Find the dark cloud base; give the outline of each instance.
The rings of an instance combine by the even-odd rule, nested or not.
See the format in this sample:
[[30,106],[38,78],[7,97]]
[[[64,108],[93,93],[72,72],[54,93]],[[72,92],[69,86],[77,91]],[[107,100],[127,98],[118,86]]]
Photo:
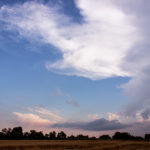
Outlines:
[[87,122],[69,122],[71,123],[66,122],[66,123],[55,124],[51,127],[58,128],[56,127],[61,128],[66,128],[81,129],[91,131],[100,131],[113,130],[124,129],[128,127],[129,127],[129,125],[123,124],[122,124],[116,120],[114,120],[110,121],[103,118],[102,119],[98,119],[93,121]]

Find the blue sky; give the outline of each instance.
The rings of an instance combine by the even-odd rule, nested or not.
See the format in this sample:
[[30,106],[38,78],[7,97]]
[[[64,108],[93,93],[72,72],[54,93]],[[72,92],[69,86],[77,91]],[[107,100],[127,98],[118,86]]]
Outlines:
[[[149,126],[150,114],[149,87],[148,82],[150,81],[149,74],[149,26],[149,9],[147,0],[130,1],[108,0],[104,1],[100,0],[51,0],[47,1],[7,0],[0,0],[0,68],[1,72],[0,85],[0,106],[1,104],[0,116],[2,121],[1,128],[18,125],[22,125],[25,129],[36,128],[40,130],[59,130],[63,129],[68,131],[73,129],[77,133],[76,129],[82,130],[89,134],[95,134],[94,131],[102,131],[110,133],[116,130],[132,131],[136,134],[149,131],[148,124]],[[138,132],[144,124],[146,130]],[[87,123],[87,127],[82,125]],[[101,127],[104,123],[105,128]]]

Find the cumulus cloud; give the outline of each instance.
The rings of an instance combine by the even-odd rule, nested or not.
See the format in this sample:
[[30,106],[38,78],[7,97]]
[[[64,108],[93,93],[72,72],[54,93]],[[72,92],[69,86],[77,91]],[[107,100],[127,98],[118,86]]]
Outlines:
[[141,114],[141,116],[145,119],[150,119],[150,108],[148,108],[144,110]]
[[75,107],[79,107],[79,102],[78,104],[77,100],[74,99],[70,94],[66,93],[64,93],[61,89],[57,88],[55,92],[52,94],[54,97],[59,96],[61,96],[65,98],[66,99],[68,100],[65,100],[65,103],[71,105]]
[[111,120],[109,121],[114,120],[119,120],[121,116],[120,115],[119,113],[110,113],[109,111],[108,116],[108,120]]
[[126,57],[125,60],[123,68],[126,70],[129,70],[129,72],[134,72],[134,74],[130,81],[122,86],[126,95],[131,99],[131,102],[125,107],[124,114],[128,116],[134,116],[141,111],[143,111],[150,108],[150,91],[150,85],[149,87],[150,78],[149,73],[150,75],[150,62],[149,64],[150,51],[149,49],[150,45],[149,38],[150,34],[149,30],[150,20],[150,16],[147,14],[150,14],[150,2],[145,0],[143,1],[138,1],[138,4],[134,1],[131,2],[127,0],[127,4],[131,4],[132,5],[128,5],[128,10],[133,13],[138,17],[136,18],[142,18],[137,21],[137,24],[142,34],[142,40],[138,42]]
[[129,125],[122,124],[116,120],[114,120],[110,121],[102,118],[103,119],[98,119],[93,121],[87,122],[77,122],[67,123],[69,122],[57,124],[52,125],[52,127],[66,128],[81,129],[91,131],[100,131],[111,130],[115,130],[124,129],[128,127]]
[[58,71],[62,73],[70,75],[74,75],[86,77],[92,79],[100,79],[115,76],[128,76],[132,73],[123,70],[120,66],[122,60],[126,55],[127,53],[138,40],[138,33],[137,29],[134,25],[133,18],[135,18],[131,15],[127,15],[113,3],[112,4],[110,0],[106,2],[101,0],[100,1],[94,0],[95,1],[86,0],[88,1],[80,0],[76,1],[76,5],[80,11],[80,12],[83,17],[83,23],[73,23],[69,17],[59,13],[58,8],[50,7],[41,3],[33,2],[27,2],[22,5],[16,5],[12,7],[5,6],[1,7],[0,13],[1,15],[1,20],[8,24],[9,28],[17,31],[22,36],[29,38],[37,38],[46,43],[52,44],[60,50],[62,54],[62,59],[54,63],[51,62],[46,64],[46,68],[49,70],[53,70]]
[[131,77],[131,80],[126,84],[122,86],[124,88],[126,95],[134,100],[125,109],[125,114],[129,116],[132,115],[136,115],[136,112],[148,105],[150,101],[149,98],[150,97],[149,92],[150,89],[148,84],[150,80],[149,76],[150,72],[149,57],[150,57],[149,46],[150,46],[149,39],[149,29],[150,21],[149,15],[144,15],[150,13],[149,2],[145,0],[136,2],[137,1],[121,0],[123,1],[113,0],[91,0],[76,0],[76,7],[78,8],[83,19],[81,22],[72,22],[70,17],[63,14],[58,7],[53,7],[37,2],[28,2],[11,6],[2,6],[0,9],[0,21],[4,22],[8,30],[12,30],[18,32],[21,37],[25,37],[30,40],[35,39],[43,43],[47,43],[52,45],[59,49],[63,57],[55,62],[48,62],[45,67],[49,70],[68,75],[74,75],[89,78],[94,80],[117,76],[126,76]]
[[138,122],[142,123],[143,121],[143,123],[148,122],[150,122],[150,108],[148,107],[144,109],[137,112],[135,116],[136,116]]
[[140,110],[142,110],[146,108],[150,105],[150,91],[149,93],[150,88],[148,83],[150,82],[149,72],[150,73],[148,70],[150,69],[145,69],[147,70],[144,70],[138,74],[127,83],[122,86],[124,89],[125,94],[131,98],[132,100],[125,108],[124,113],[129,116],[133,115],[133,116]]

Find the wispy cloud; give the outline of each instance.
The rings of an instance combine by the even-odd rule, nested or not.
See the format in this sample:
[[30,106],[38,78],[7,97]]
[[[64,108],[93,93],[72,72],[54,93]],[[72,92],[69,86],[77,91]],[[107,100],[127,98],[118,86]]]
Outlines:
[[61,89],[57,88],[55,92],[52,94],[54,97],[59,96],[61,96],[65,98],[66,99],[68,100],[65,100],[65,103],[71,105],[75,107],[79,107],[79,103],[69,94],[68,93],[64,93]]
[[59,116],[59,115],[54,113],[49,110],[45,109],[46,108],[35,106],[37,107],[31,108],[30,107],[26,109],[28,109],[28,110],[34,113],[37,113],[42,116],[51,120],[55,121],[56,122],[65,120],[64,119],[64,118]]
[[55,92],[52,93],[52,96],[56,97],[57,96],[64,96],[64,94],[61,89],[57,88]]
[[68,99],[66,102],[66,103],[71,105],[75,107],[79,107],[79,105],[77,101],[73,99],[69,101]]
[[29,107],[25,110],[27,111],[26,113],[18,112],[13,112],[13,114],[17,117],[16,120],[21,123],[21,124],[31,126],[29,125],[34,126],[40,126],[49,127],[54,124],[60,122],[65,121],[65,119],[57,114],[52,112],[51,111],[46,109],[42,107],[37,107],[31,108]]

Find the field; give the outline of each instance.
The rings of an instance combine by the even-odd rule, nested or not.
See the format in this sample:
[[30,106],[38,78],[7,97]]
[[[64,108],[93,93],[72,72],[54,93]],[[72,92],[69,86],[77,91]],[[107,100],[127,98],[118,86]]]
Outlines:
[[27,140],[17,141],[13,140],[9,141],[5,140],[4,141],[0,141],[0,150],[82,150],[80,149],[85,150],[150,150],[150,142],[138,141],[100,141],[96,140],[92,141],[93,140],[85,141],[64,141],[66,140],[58,141],[34,140]]

